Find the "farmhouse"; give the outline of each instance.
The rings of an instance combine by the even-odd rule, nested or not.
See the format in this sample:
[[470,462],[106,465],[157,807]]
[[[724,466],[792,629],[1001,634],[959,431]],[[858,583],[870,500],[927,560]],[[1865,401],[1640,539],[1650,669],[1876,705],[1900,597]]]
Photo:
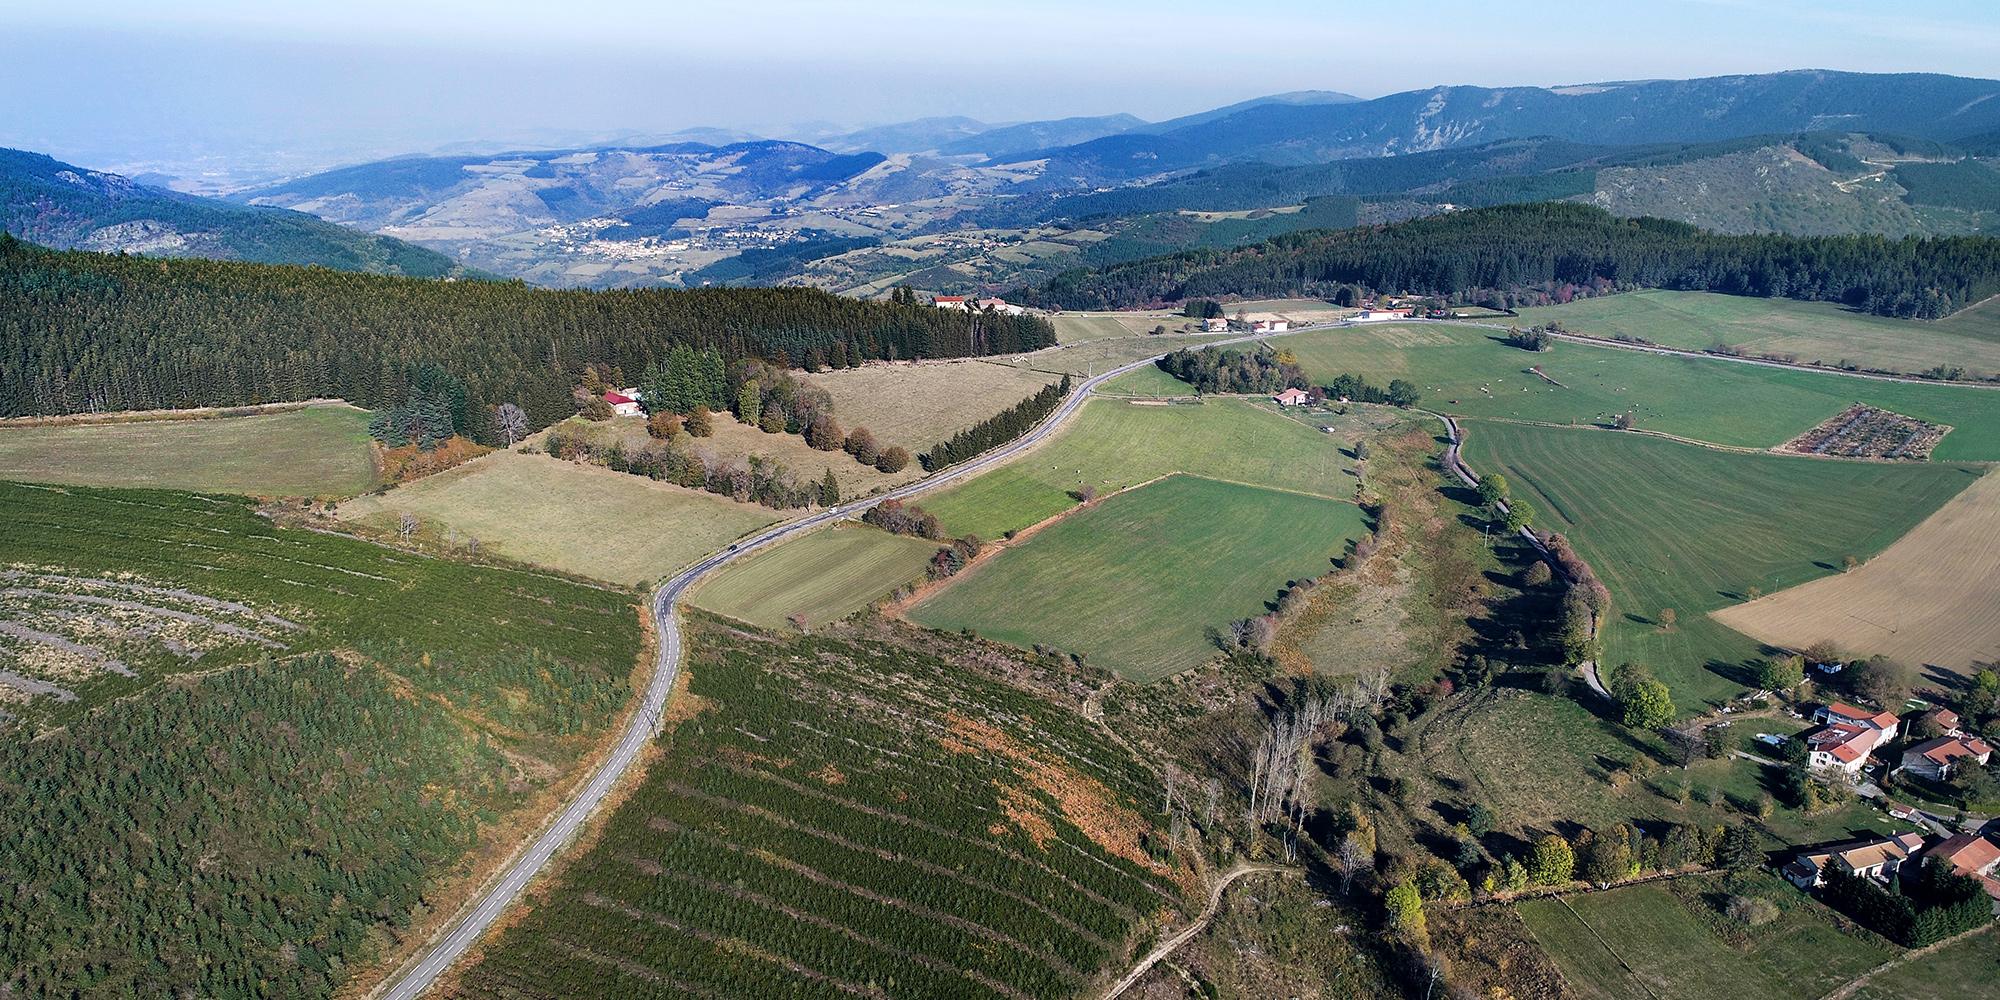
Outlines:
[[1010,316],[1023,314],[1025,311],[1022,307],[1011,304],[998,297],[980,298],[975,304],[975,308],[982,311],[991,311]]
[[933,305],[938,308],[945,309],[954,309],[965,310],[970,308],[968,296],[948,296],[940,295],[933,298]]
[[1913,854],[1923,846],[1923,835],[1912,832],[1893,837],[1855,841],[1798,855],[1782,869],[1783,875],[1804,890],[1821,886],[1828,871],[1839,870],[1887,882]]
[[635,387],[619,390],[606,390],[603,398],[612,408],[615,414],[621,416],[638,416],[642,414],[642,409],[637,397],[639,392]]
[[1266,333],[1271,332],[1286,332],[1289,328],[1289,322],[1281,319],[1257,319],[1250,322],[1250,328],[1252,332]]
[[1893,739],[1899,730],[1900,720],[1893,712],[1873,712],[1840,702],[1834,702],[1820,707],[1815,713],[1814,720],[1822,724],[1845,724],[1862,726],[1882,731],[1881,741]]
[[1934,724],[1940,733],[1950,736],[1962,735],[1962,721],[1960,716],[1950,709],[1940,706],[1929,709],[1917,716],[1916,723],[1928,722]]
[[1887,739],[1881,730],[1850,723],[1833,723],[1805,734],[1808,748],[1808,766],[1814,769],[1837,770],[1852,776],[1858,775],[1866,764],[1871,752]]
[[1970,760],[1983,767],[1988,761],[1992,752],[1991,746],[1978,737],[1956,736],[1942,736],[1909,747],[1902,756],[1901,769],[1933,780],[1948,780],[1955,770]]
[[1291,406],[1302,405],[1310,401],[1310,395],[1305,391],[1298,388],[1288,388],[1271,397],[1278,406]]
[[1985,837],[1975,834],[1958,834],[1929,847],[1921,853],[1924,860],[1934,859],[1950,867],[1955,873],[1978,881],[1993,903],[1996,912],[2000,912],[2000,880],[1994,877],[1995,868],[2000,866],[2000,845]]
[[1211,317],[1203,320],[1203,328],[1205,332],[1218,333],[1229,331],[1229,320],[1224,317]]
[[1405,308],[1364,308],[1353,318],[1353,322],[1379,322],[1412,318],[1413,310]]

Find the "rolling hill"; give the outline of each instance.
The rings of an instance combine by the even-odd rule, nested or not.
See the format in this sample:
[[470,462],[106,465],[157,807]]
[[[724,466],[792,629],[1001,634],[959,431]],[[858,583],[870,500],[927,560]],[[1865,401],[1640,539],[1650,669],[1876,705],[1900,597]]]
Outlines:
[[1306,163],[1411,153],[1538,135],[1605,145],[1708,141],[1752,135],[1833,129],[1902,133],[1943,140],[1993,131],[2000,123],[2000,81],[1927,74],[1869,74],[1805,70],[1780,73],[1670,81],[1611,82],[1556,88],[1438,87],[1356,102],[1297,104],[1274,101],[1145,134],[1128,133],[1036,153],[1049,160],[1044,176],[1075,184],[1100,184],[1229,162]]
[[393,238],[354,231],[311,215],[278,209],[249,207],[145,185],[119,175],[89,170],[31,152],[0,148],[0,229],[26,240],[59,248],[321,266],[342,270],[424,277],[455,275],[464,272],[450,257]]

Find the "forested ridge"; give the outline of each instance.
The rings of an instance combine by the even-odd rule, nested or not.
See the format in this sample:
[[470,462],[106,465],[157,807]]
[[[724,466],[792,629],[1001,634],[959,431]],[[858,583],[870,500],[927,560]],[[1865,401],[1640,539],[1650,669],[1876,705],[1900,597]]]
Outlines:
[[465,384],[468,405],[476,415],[505,402],[519,403],[537,428],[575,412],[570,391],[584,365],[596,363],[642,372],[678,344],[717,348],[729,359],[755,357],[813,368],[835,360],[904,359],[1011,353],[1054,344],[1054,329],[1043,319],[858,301],[804,288],[581,291],[539,290],[516,283],[432,281],[209,260],[168,260],[47,250],[0,235],[0,416],[253,403],[336,395],[370,408],[403,401],[413,372],[426,363],[440,366]]
[[1662,288],[1840,302],[1877,314],[1933,320],[2000,292],[2000,240],[1983,237],[1938,238],[1730,236],[1660,219],[1621,219],[1595,207],[1564,203],[1540,203],[1473,210],[1388,226],[1287,234],[1251,247],[1191,251],[1088,271],[1072,271],[1018,295],[1030,304],[1075,309],[1130,308],[1203,296],[1274,297],[1299,294],[1329,295],[1343,285],[1499,304],[1532,304],[1552,296],[1640,288]]

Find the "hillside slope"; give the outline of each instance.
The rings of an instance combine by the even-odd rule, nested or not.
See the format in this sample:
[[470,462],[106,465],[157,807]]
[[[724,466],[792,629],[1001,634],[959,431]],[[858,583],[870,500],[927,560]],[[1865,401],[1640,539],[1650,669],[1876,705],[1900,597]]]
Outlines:
[[1249,161],[1292,164],[1427,151],[1510,138],[1546,136],[1583,143],[1618,144],[1707,141],[1750,135],[1840,128],[1946,139],[1992,131],[2000,122],[2000,81],[1927,74],[1867,74],[1805,70],[1780,73],[1670,81],[1612,82],[1557,88],[1440,87],[1349,103],[1299,105],[1271,103],[1153,134],[1127,133],[1042,153],[1050,160],[1045,176],[1079,184],[1095,184],[1226,162]]
[[89,170],[31,152],[0,148],[0,229],[27,240],[59,248],[321,266],[342,270],[436,278],[463,272],[450,257],[389,237],[358,232],[304,213],[243,206],[140,184],[119,175]]

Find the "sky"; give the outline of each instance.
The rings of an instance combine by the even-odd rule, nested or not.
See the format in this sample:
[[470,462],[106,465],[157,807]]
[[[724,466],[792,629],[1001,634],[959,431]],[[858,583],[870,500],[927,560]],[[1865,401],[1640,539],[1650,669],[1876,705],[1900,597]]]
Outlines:
[[38,150],[94,168],[222,177],[286,173],[469,142],[551,145],[711,125],[777,136],[799,123],[858,125],[953,113],[995,122],[1127,112],[1155,121],[1273,92],[1323,88],[1368,97],[1444,84],[1541,85],[1814,68],[2000,76],[2000,3],[1986,0],[1649,0],[1643,3],[1294,0],[956,0],[703,0],[71,0],[0,3],[0,145]]

